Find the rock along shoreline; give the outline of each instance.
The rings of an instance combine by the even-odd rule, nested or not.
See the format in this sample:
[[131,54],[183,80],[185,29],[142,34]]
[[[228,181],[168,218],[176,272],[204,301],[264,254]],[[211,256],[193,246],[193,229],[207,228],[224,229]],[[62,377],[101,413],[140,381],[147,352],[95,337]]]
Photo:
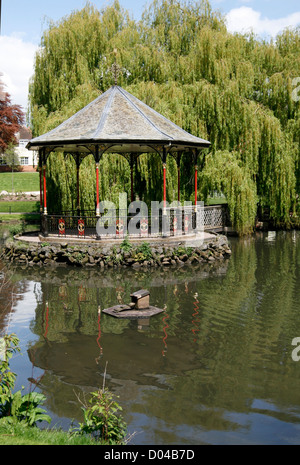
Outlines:
[[171,244],[143,242],[138,244],[125,240],[120,244],[116,245],[94,244],[79,244],[43,242],[39,243],[27,243],[16,239],[8,242],[4,245],[1,254],[2,259],[15,264],[33,266],[44,266],[67,265],[76,267],[97,267],[101,268],[126,267],[138,268],[143,267],[168,267],[189,265],[193,263],[214,263],[231,257],[231,250],[226,236],[218,235],[196,247],[190,247],[179,241]]

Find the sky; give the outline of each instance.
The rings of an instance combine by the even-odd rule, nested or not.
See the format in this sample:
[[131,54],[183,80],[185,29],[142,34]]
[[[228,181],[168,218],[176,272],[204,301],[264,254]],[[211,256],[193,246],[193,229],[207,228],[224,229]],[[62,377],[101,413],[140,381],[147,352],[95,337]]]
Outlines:
[[[12,103],[21,105],[26,112],[27,108],[28,82],[34,71],[34,57],[39,45],[43,30],[47,29],[48,20],[56,21],[76,10],[83,9],[87,0],[2,0],[0,44],[0,71],[6,87],[5,90],[10,94]],[[300,0],[210,0],[211,5],[214,10],[219,9],[226,18],[229,31],[234,32],[246,32],[251,30],[260,36],[266,39],[274,37],[285,28],[300,25]],[[145,8],[151,4],[151,0],[119,0],[120,5],[136,20],[140,19],[141,15]],[[92,4],[100,10],[113,3],[112,0],[91,0]]]

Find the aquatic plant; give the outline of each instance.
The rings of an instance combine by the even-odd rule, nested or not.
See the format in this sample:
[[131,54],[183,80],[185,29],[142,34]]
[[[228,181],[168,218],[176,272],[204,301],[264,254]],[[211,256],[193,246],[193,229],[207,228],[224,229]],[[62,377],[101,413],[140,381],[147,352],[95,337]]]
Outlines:
[[131,251],[133,246],[132,245],[129,240],[128,236],[127,235],[123,241],[120,246],[121,250],[123,250],[123,252],[129,252]]
[[141,245],[136,248],[135,254],[135,258],[139,260],[140,261],[146,260],[150,260],[153,256],[152,250],[150,244],[147,242],[143,242]]
[[104,440],[106,444],[120,444],[124,443],[127,427],[125,422],[121,414],[122,408],[114,398],[114,394],[105,387],[105,383],[106,367],[105,370],[102,389],[92,392],[89,400],[84,399],[82,400],[77,396],[78,399],[81,403],[84,416],[84,422],[79,424],[79,432],[82,434],[89,434],[97,440]]
[[12,422],[21,421],[25,422],[29,426],[35,426],[37,422],[46,421],[50,423],[51,419],[40,406],[47,399],[42,393],[33,392],[23,395],[20,390],[14,393],[13,392],[14,386],[15,386],[16,374],[11,371],[9,361],[14,354],[20,351],[19,344],[19,340],[15,334],[7,335],[0,339],[0,354],[1,358],[0,367],[0,417],[8,417]]

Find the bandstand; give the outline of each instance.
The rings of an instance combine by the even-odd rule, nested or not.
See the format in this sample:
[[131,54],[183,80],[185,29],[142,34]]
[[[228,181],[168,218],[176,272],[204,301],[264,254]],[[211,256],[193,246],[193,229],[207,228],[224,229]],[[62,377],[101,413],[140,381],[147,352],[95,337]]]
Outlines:
[[[121,238],[127,231],[129,216],[120,210],[116,221],[108,221],[110,225],[107,234],[100,235],[96,226],[104,214],[99,196],[99,163],[104,153],[120,154],[129,162],[131,171],[131,187],[130,200],[134,202],[134,183],[133,174],[134,164],[140,155],[146,153],[158,153],[161,159],[163,168],[163,199],[154,199],[162,202],[162,208],[155,220],[158,227],[154,228],[154,217],[147,212],[143,215],[140,211],[139,231],[137,235],[144,237],[164,235],[162,228],[164,217],[168,218],[169,235],[194,234],[197,222],[197,192],[198,158],[200,151],[211,146],[209,141],[193,136],[176,125],[119,86],[115,85],[53,130],[30,141],[26,147],[31,150],[38,150],[39,156],[41,220],[41,231],[44,236],[73,236],[101,239],[107,236]],[[54,152],[61,152],[73,155],[77,168],[77,212],[48,212],[47,201],[46,164],[49,155]],[[96,203],[94,212],[79,211],[79,170],[82,160],[91,153],[95,159]],[[195,204],[184,209],[180,206],[180,162],[182,155],[186,152],[190,154],[191,160],[195,168]],[[166,195],[166,163],[168,154],[176,159],[178,174],[178,190],[176,214],[167,204]],[[206,217],[205,223],[214,228],[220,227],[224,221],[224,209],[220,208],[201,212],[202,218]]]

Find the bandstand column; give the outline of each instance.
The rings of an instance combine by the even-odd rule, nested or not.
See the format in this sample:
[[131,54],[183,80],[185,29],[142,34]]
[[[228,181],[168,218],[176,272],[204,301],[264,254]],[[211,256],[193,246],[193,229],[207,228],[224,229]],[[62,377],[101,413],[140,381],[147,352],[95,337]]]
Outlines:
[[167,155],[165,147],[163,150],[163,214],[166,214],[166,159]]
[[131,178],[131,202],[135,201],[134,200],[134,196],[133,183],[133,175],[134,159],[133,154],[131,154],[130,157],[130,162]]
[[180,202],[180,168],[181,167],[177,166],[177,170],[178,184],[178,197],[177,195],[178,199],[177,197],[178,202]]
[[96,147],[96,155],[95,159],[96,163],[96,205],[96,216],[98,217],[100,216],[99,199],[99,147]]
[[97,204],[96,209],[96,216],[100,216],[99,201],[99,162],[97,162],[96,165],[96,200]]
[[46,152],[44,148],[41,152],[42,157],[41,158],[41,171],[43,179],[42,178],[43,190],[43,212],[41,220],[41,225],[43,234],[46,238],[48,235],[48,231],[47,210],[47,195],[46,174]]
[[177,162],[177,174],[178,188],[178,192],[177,199],[179,203],[180,201],[180,162],[182,153],[181,155],[180,151],[177,155],[176,164]]
[[44,215],[47,215],[47,194],[46,177],[46,159],[45,152],[44,150],[43,157],[43,188],[44,206]]
[[198,173],[198,167],[199,166],[195,165],[195,205],[197,205],[197,189]]
[[164,209],[166,209],[166,163],[164,163],[163,166],[163,178],[164,182],[163,193],[164,205]]
[[77,213],[79,217],[80,211],[80,190],[79,177],[80,161],[79,154],[77,154],[76,156],[76,160],[77,178]]
[[43,151],[39,150],[39,165],[38,169],[39,173],[40,193],[40,213],[44,212],[43,211],[43,195],[42,178],[42,152]]
[[198,153],[196,150],[195,155],[195,209],[196,211],[197,203],[197,191],[198,175],[198,164],[197,166],[198,158]]

